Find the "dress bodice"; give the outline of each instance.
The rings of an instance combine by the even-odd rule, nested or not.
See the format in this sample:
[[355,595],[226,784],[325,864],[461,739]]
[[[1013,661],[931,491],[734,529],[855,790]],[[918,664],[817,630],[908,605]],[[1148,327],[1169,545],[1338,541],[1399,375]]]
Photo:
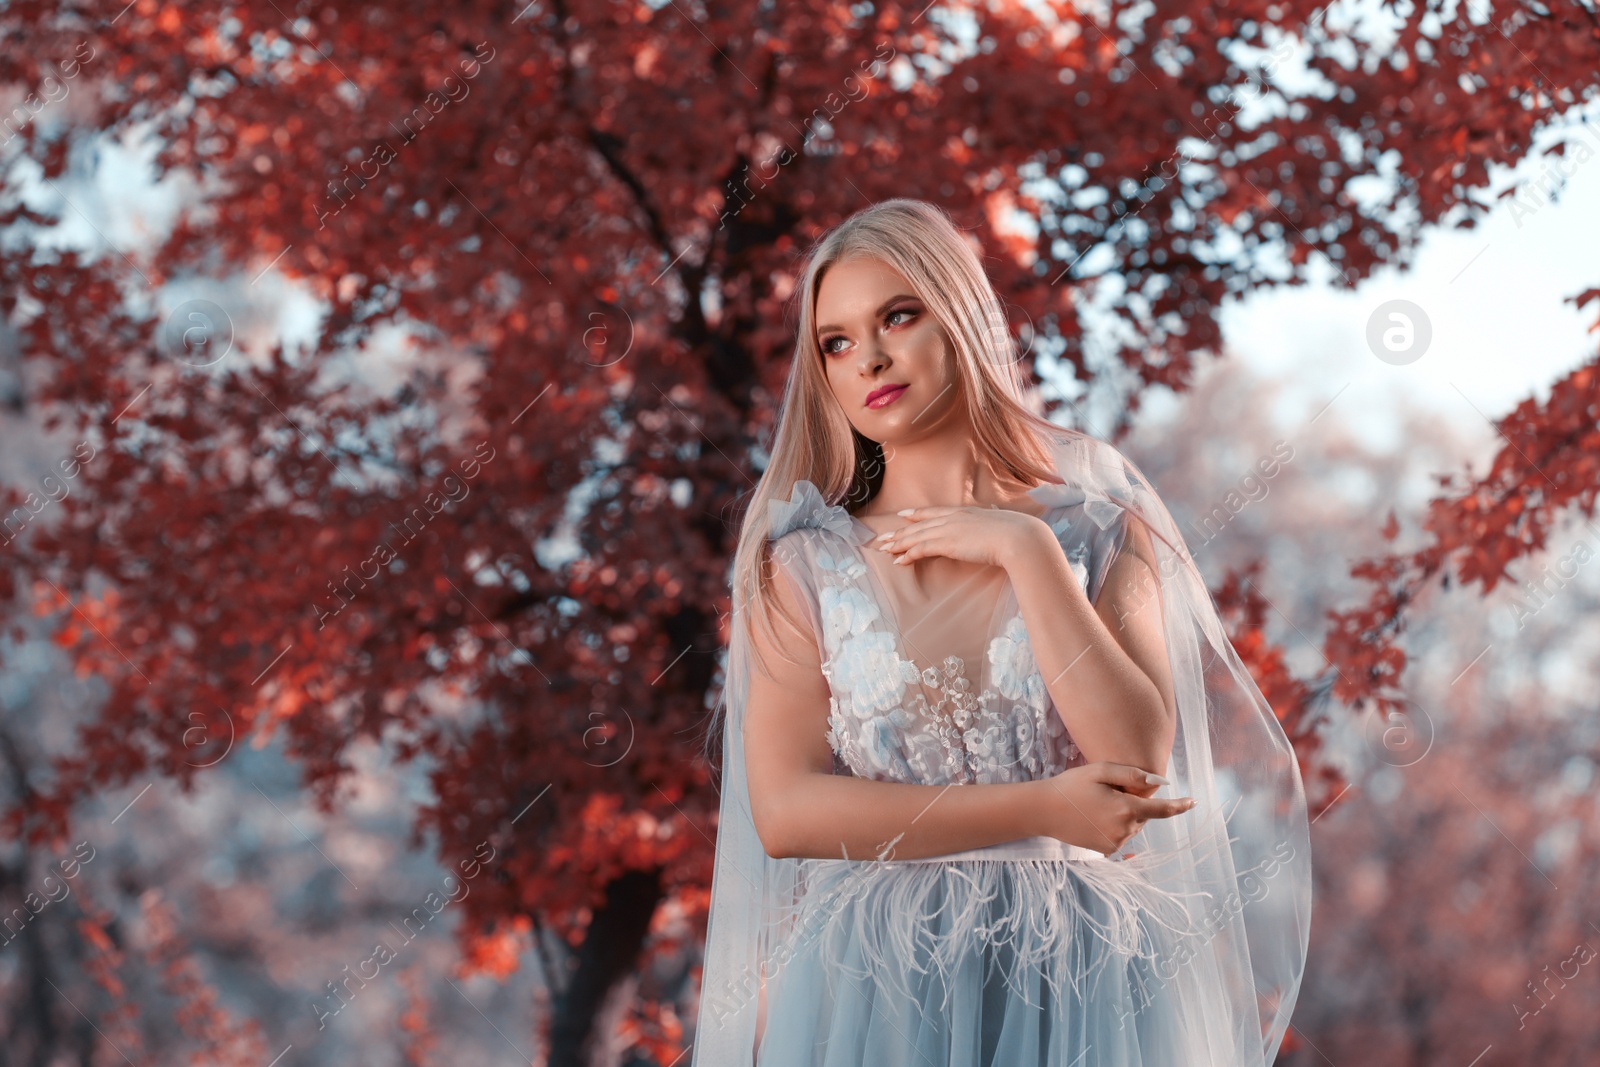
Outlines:
[[[889,556],[869,564],[873,531],[839,505],[826,505],[812,482],[801,480],[790,500],[774,502],[773,555],[780,571],[791,579],[810,612],[822,670],[830,691],[827,740],[834,754],[836,773],[917,784],[992,783],[1046,778],[1082,761],[1037,667],[1014,589],[1002,570],[991,568],[942,592],[933,603],[911,610],[891,593],[893,584],[880,575],[893,563]],[[1120,515],[1087,513],[1068,487],[1048,485],[1029,494],[1051,506],[1041,516],[1057,534],[1075,576],[1093,601],[1124,530]]]

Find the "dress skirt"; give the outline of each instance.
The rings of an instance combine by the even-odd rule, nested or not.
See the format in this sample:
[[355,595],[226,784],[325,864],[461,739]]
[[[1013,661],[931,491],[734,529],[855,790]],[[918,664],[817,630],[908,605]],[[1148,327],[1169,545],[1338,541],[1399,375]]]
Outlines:
[[1206,1067],[1238,1064],[1227,1018],[1207,1019],[1216,990],[1214,979],[1185,964],[1184,941],[1205,934],[1193,921],[1205,902],[1185,901],[1162,889],[1147,867],[1042,837],[930,860],[871,862],[807,860],[804,886],[767,985],[757,1067]]

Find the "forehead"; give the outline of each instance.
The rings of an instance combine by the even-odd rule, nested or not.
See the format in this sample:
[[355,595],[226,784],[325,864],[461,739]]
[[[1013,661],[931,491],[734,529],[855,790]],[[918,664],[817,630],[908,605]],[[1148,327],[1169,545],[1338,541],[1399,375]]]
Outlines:
[[899,293],[914,294],[914,290],[904,276],[889,264],[877,258],[860,256],[839,261],[825,270],[817,292],[818,322],[830,322],[835,320],[822,318],[826,310],[841,315],[871,313],[886,297]]

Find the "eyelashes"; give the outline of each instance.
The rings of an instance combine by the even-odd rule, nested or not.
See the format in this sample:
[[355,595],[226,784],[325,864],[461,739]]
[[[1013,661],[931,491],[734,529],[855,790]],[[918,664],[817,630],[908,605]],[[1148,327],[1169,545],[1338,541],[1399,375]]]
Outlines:
[[[907,320],[913,319],[920,313],[920,309],[913,307],[896,308],[885,314],[884,321],[886,325],[903,325],[903,322],[897,323],[892,321],[898,316],[907,316]],[[821,340],[819,346],[824,356],[839,354],[831,346],[834,341],[846,339],[839,335],[832,335]]]

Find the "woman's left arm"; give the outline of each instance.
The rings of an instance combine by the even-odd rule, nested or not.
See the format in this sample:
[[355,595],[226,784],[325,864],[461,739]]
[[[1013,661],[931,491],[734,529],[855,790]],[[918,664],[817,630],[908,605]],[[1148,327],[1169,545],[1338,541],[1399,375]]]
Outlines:
[[1149,533],[1138,519],[1124,514],[1128,527],[1124,547],[1116,554],[1094,604],[1079,583],[1053,530],[1043,520],[1027,527],[1029,535],[1011,538],[1000,562],[1011,578],[1036,662],[1062,720],[1087,761],[1112,761],[1164,775],[1175,735],[1175,695],[1166,645],[1155,558]]

